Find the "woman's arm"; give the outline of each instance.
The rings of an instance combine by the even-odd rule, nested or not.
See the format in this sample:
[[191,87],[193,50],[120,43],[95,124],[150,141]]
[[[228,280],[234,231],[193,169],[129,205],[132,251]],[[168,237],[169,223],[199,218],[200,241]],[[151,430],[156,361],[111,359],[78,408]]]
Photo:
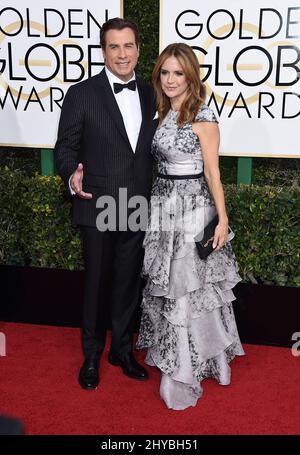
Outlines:
[[228,219],[226,211],[223,188],[220,177],[219,162],[219,146],[220,140],[219,129],[217,123],[211,122],[198,122],[193,124],[193,132],[198,136],[201,146],[202,154],[204,165],[204,174],[209,188],[215,203],[216,208],[219,218],[219,222],[215,230],[213,246],[217,251],[226,243],[228,235]]

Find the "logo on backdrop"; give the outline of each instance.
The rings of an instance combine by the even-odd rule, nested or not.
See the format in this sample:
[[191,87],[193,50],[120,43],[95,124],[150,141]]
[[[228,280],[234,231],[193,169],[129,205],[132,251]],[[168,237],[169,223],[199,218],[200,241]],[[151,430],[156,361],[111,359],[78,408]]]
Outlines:
[[[300,114],[300,92],[299,88],[300,70],[300,0],[291,0],[284,2],[277,0],[272,1],[272,7],[264,7],[259,0],[248,1],[244,0],[233,0],[226,8],[221,0],[213,0],[200,6],[196,0],[186,0],[184,9],[180,0],[161,0],[163,5],[161,27],[161,51],[168,43],[182,41],[194,48],[199,61],[202,79],[206,85],[208,94],[207,103],[220,117],[225,130],[224,143],[228,153],[243,156],[243,149],[246,156],[288,156],[298,156],[300,152],[295,133]],[[245,138],[252,126],[257,139],[250,137],[245,145]],[[232,121],[239,121],[239,125],[234,125]]]
[[69,86],[99,72],[104,64],[100,44],[100,32],[102,24],[111,17],[120,16],[120,1],[105,1],[87,0],[84,8],[79,0],[67,0],[62,3],[57,0],[51,2],[52,9],[48,4],[37,7],[36,2],[27,1],[26,8],[21,0],[10,1],[10,6],[0,9],[0,117],[1,123],[0,144],[43,146],[53,146],[55,140],[57,123],[65,93]]
[[[274,119],[277,114],[282,118],[294,118],[300,116],[300,96],[294,90],[300,76],[300,50],[298,46],[299,41],[300,7],[286,7],[285,11],[281,11],[271,8],[258,8],[257,13],[257,23],[247,22],[246,11],[241,9],[236,17],[230,10],[220,9],[213,11],[207,18],[205,24],[201,23],[200,12],[193,10],[184,10],[176,17],[175,28],[179,37],[185,40],[192,40],[192,46],[198,56],[203,80],[207,85],[210,96],[210,104],[212,100],[220,116],[226,104],[229,108],[227,114],[230,119],[235,109],[242,109],[249,118],[253,115],[251,105],[255,105],[255,113],[257,118],[267,115]],[[202,42],[201,35],[205,29],[208,37]],[[280,95],[275,97],[274,90],[280,90]],[[213,80],[214,92],[211,87],[209,80]],[[201,45],[193,44],[197,41],[201,41]],[[281,108],[275,110],[275,103]]]

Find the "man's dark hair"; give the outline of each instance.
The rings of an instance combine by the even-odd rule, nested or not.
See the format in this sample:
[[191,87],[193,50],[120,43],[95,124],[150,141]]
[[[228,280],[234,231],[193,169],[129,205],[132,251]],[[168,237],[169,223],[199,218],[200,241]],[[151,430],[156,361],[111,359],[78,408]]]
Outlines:
[[110,30],[122,30],[125,28],[129,28],[133,31],[135,38],[135,42],[138,47],[139,45],[139,33],[137,25],[133,22],[127,19],[117,17],[115,18],[109,19],[108,21],[103,24],[101,29],[100,36],[100,42],[101,46],[105,51],[106,43],[106,33]]

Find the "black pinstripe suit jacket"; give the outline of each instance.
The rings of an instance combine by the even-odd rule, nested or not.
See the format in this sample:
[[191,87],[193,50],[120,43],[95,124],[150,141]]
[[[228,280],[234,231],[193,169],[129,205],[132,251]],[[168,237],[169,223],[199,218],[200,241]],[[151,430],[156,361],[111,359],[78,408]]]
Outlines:
[[137,79],[137,85],[140,98],[142,114],[142,122],[135,153],[131,148],[122,117],[104,69],[100,74],[70,87],[66,95],[62,108],[55,151],[55,160],[57,171],[64,181],[67,188],[70,176],[76,169],[79,162],[83,163],[84,176],[83,183],[83,190],[93,194],[93,199],[89,200],[82,199],[77,196],[73,196],[73,222],[80,225],[94,226],[98,212],[96,208],[96,199],[102,195],[111,195],[118,201],[119,188],[127,188],[128,197],[135,195],[142,195],[149,198],[152,179],[152,156],[150,152],[153,135],[157,126],[157,120],[153,120],[156,111],[153,90],[150,85]]

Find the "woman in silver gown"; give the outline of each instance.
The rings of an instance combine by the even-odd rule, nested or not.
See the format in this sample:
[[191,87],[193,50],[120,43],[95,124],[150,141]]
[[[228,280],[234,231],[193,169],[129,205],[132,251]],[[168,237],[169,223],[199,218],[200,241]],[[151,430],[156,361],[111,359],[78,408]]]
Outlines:
[[[201,380],[210,377],[215,378],[222,385],[230,384],[230,370],[229,363],[235,356],[244,354],[238,334],[232,306],[234,298],[232,289],[240,279],[235,258],[228,235],[228,223],[223,190],[220,178],[218,159],[219,135],[217,120],[212,110],[204,104],[205,88],[199,77],[199,65],[193,50],[186,44],[176,43],[168,46],[160,55],[153,71],[153,82],[157,97],[159,126],[154,137],[152,152],[157,163],[158,173],[152,189],[150,216],[144,242],[145,254],[143,268],[143,273],[147,280],[143,295],[141,324],[137,342],[137,349],[147,349],[146,363],[159,368],[162,374],[161,378],[160,393],[168,408],[180,410],[195,405],[202,393]],[[201,238],[203,229],[217,213],[220,219],[214,234],[214,250],[204,261],[197,254],[194,237]]]

